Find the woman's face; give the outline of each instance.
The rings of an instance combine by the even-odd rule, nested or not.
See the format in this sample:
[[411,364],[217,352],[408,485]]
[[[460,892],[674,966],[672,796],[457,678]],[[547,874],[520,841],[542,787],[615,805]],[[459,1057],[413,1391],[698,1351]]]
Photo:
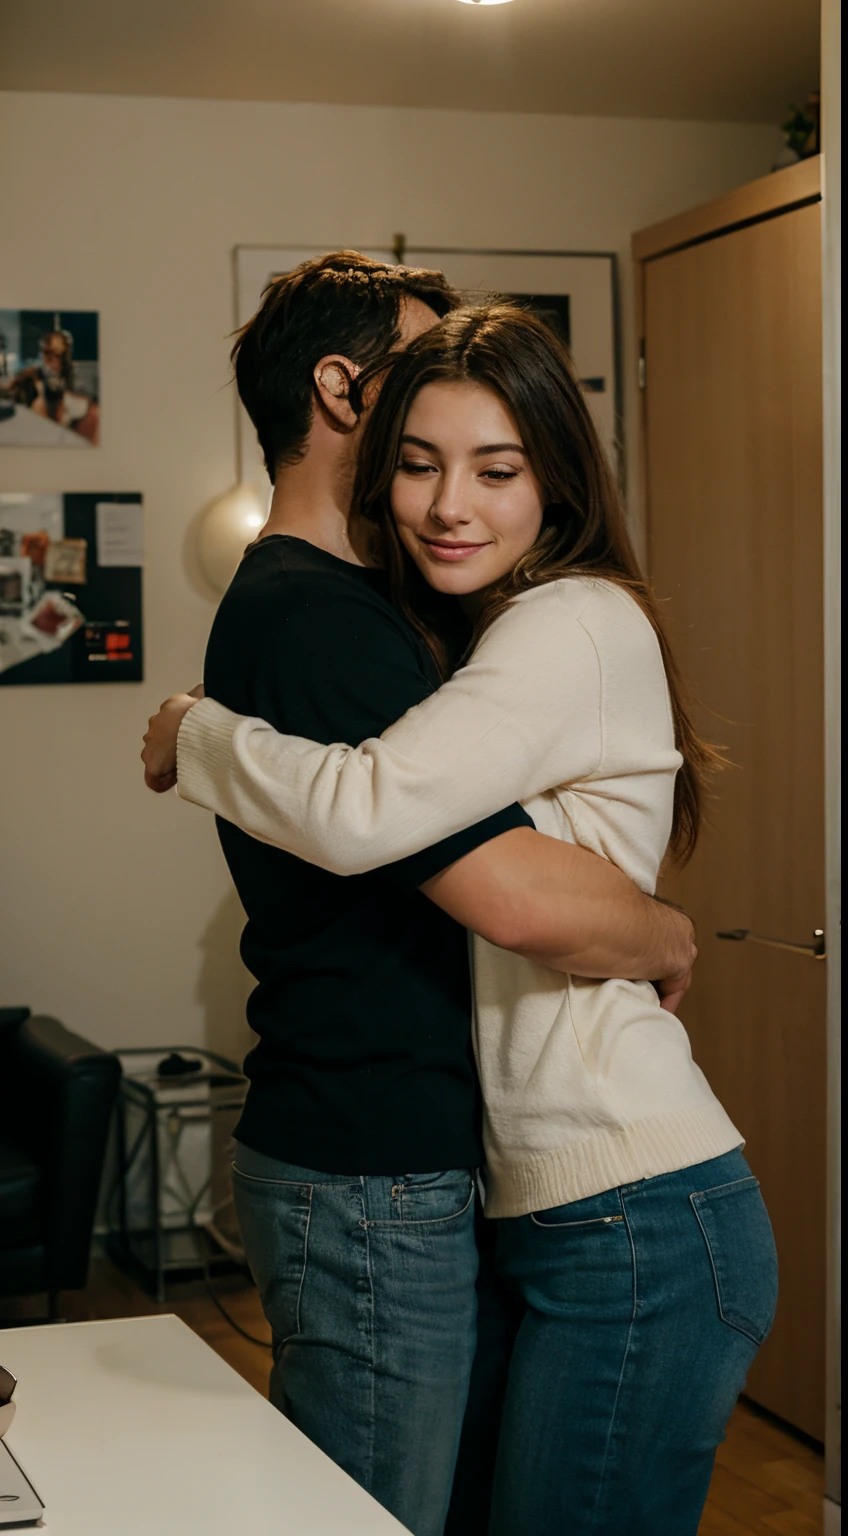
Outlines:
[[499,396],[485,385],[463,381],[429,383],[416,395],[405,422],[399,461],[392,484],[391,503],[400,538],[431,587],[458,597],[482,591],[504,576],[535,543],[542,525],[545,497],[526,457],[515,421]]

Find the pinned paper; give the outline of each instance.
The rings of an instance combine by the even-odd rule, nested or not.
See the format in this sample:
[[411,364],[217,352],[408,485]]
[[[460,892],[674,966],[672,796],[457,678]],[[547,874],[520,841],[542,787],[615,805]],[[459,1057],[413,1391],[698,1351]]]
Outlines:
[[97,562],[100,567],[139,567],[144,565],[143,534],[143,509],[138,503],[120,503],[98,502],[96,506]]
[[74,538],[53,542],[48,541],[44,556],[44,576],[46,581],[59,584],[85,584],[87,579],[87,540]]

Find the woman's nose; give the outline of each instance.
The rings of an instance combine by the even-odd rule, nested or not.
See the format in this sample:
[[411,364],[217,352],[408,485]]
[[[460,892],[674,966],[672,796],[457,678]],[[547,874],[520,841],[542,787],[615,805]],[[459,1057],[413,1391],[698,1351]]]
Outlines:
[[431,518],[445,528],[469,522],[473,515],[471,509],[466,506],[463,498],[456,488],[443,481],[437,492],[430,510]]

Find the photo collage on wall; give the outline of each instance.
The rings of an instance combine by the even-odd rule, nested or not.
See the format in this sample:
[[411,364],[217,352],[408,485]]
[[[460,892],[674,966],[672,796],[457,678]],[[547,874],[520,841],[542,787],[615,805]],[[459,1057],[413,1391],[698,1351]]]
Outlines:
[[0,685],[44,683],[142,681],[142,574],[143,552],[142,497],[131,493],[18,494],[0,492]]
[[[0,686],[143,680],[142,625],[143,513],[140,493],[37,493],[0,491]],[[101,444],[100,341],[99,313],[93,311],[0,309],[0,448],[96,450]]]

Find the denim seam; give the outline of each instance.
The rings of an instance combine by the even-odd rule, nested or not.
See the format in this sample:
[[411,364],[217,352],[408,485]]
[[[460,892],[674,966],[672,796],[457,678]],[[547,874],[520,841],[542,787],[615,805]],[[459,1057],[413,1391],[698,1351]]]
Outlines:
[[592,1521],[593,1529],[598,1530],[598,1519],[602,1500],[605,1495],[611,1444],[616,1427],[616,1419],[620,1397],[630,1352],[634,1328],[639,1306],[637,1264],[635,1242],[621,1191],[619,1197],[621,1202],[622,1212],[631,1247],[631,1265],[633,1281],[633,1296],[632,1313],[622,1357],[621,1365],[604,1453],[604,1457]]
[[239,1167],[235,1159],[231,1164],[231,1171],[237,1174],[241,1178],[259,1184],[285,1188],[299,1188],[312,1191],[316,1189],[336,1190],[345,1188],[355,1190],[360,1187],[357,1179],[348,1179],[337,1182],[271,1179],[263,1176],[249,1173]]
[[474,1188],[473,1184],[465,1205],[458,1212],[439,1218],[418,1218],[367,1219],[361,1224],[367,1229],[377,1227],[382,1228],[421,1227],[447,1223],[458,1219],[466,1213],[471,1205],[474,1197]]
[[296,1336],[301,1335],[301,1302],[308,1264],[309,1235],[310,1231],[312,1208],[312,1190],[310,1186],[309,1192],[308,1205],[303,1242],[303,1259],[300,1282],[298,1289],[295,1314]]
[[[241,1178],[256,1184],[287,1189],[299,1189],[309,1192],[310,1200],[313,1188],[317,1187],[305,1181],[271,1179],[248,1173],[239,1167],[235,1161],[231,1165],[231,1170]],[[335,1187],[322,1185],[318,1187]]]
[[367,1481],[366,1490],[371,1494],[374,1477],[374,1464],[376,1429],[376,1371],[375,1348],[374,1286],[369,1233],[369,1223],[366,1217],[365,1186],[365,1176],[360,1177],[360,1195],[363,1217],[361,1224],[364,1232],[366,1269],[369,1284],[368,1299],[368,1307],[370,1322],[369,1338],[370,1344],[369,1356],[370,1409]]

